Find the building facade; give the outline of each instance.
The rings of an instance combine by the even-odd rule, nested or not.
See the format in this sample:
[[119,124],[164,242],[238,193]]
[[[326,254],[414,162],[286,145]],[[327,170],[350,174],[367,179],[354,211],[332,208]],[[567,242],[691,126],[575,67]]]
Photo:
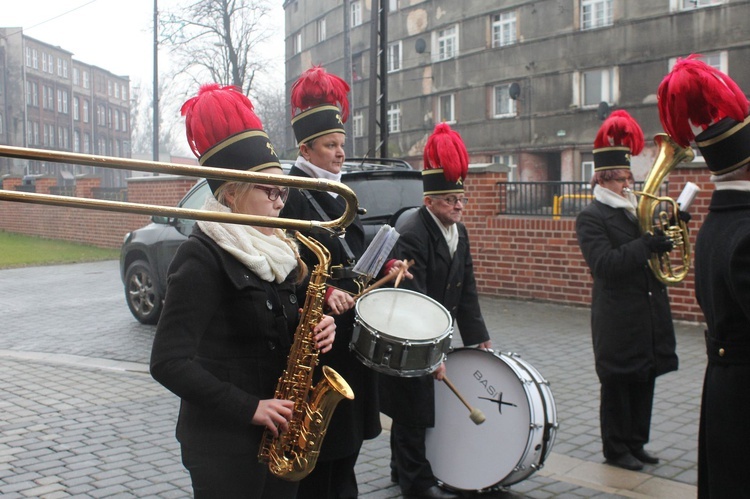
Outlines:
[[[61,48],[24,35],[21,28],[0,28],[0,143],[14,146],[129,158],[131,154],[130,97],[129,77],[115,75],[104,69],[74,59],[73,54]],[[61,186],[74,181],[76,175],[92,173],[102,177],[102,187],[123,187],[126,171],[54,163],[0,158],[0,174],[22,175],[31,182],[34,177],[41,175],[56,175]]]
[[[746,19],[750,18],[749,0],[461,0],[380,0],[387,23],[379,38],[371,36],[372,9],[378,0],[286,0],[286,95],[300,72],[317,63],[351,81],[351,154],[402,157],[420,167],[423,147],[435,124],[445,121],[462,134],[473,163],[502,163],[509,167],[509,181],[589,181],[593,170],[592,143],[603,118],[614,109],[626,109],[638,120],[648,138],[662,131],[656,104],[656,88],[678,58],[696,53],[731,76],[745,90],[750,92],[750,39],[746,35]],[[380,78],[378,114],[385,117],[388,150],[371,152],[368,139],[374,131],[370,129],[370,79]],[[656,151],[653,144],[632,163],[636,179],[645,177]],[[383,60],[373,61],[372,43],[378,44]]]

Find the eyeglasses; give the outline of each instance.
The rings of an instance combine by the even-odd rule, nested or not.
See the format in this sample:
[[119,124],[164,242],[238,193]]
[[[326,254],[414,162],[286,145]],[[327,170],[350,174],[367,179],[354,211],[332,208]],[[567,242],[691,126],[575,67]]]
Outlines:
[[618,178],[614,178],[613,180],[620,183],[626,183],[631,181],[631,179],[630,178],[626,178],[620,177]]
[[270,201],[275,201],[281,197],[282,202],[286,202],[289,193],[289,189],[287,188],[269,187],[257,185],[254,185],[253,188],[260,190],[266,193],[267,196]]
[[454,207],[459,201],[464,206],[466,206],[469,200],[467,197],[459,197],[451,195],[444,197],[436,197],[434,198],[439,199],[448,204]]

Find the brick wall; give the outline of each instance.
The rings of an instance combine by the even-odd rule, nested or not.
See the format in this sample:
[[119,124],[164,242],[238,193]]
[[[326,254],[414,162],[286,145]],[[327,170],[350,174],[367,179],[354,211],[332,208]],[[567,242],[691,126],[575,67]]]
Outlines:
[[[42,237],[83,243],[105,248],[119,248],[126,233],[147,224],[150,220],[150,216],[77,208],[39,205],[16,202],[0,201],[0,230]],[[128,179],[128,201],[174,207],[196,181],[193,177],[157,176]],[[76,186],[77,196],[90,198],[92,189],[100,186],[102,179],[93,175],[77,179]],[[49,194],[49,187],[56,185],[56,180],[52,182],[44,182],[45,178],[36,179],[36,192],[40,194]],[[3,189],[14,190],[14,186],[22,183],[20,177],[4,177],[3,182]]]
[[[498,216],[500,200],[497,183],[506,179],[506,173],[495,167],[472,168],[465,187],[471,200],[466,210],[464,219],[470,234],[479,292],[487,295],[585,306],[590,303],[591,279],[577,244],[574,218]],[[0,230],[80,242],[108,248],[119,248],[126,232],[148,224],[148,216],[0,201]],[[156,176],[128,179],[128,198],[130,202],[174,206],[196,181],[192,178],[169,176]],[[690,211],[693,216],[690,226],[692,243],[706,213],[712,187],[705,169],[677,168],[669,176],[669,195],[676,199],[687,181],[695,182],[702,190]],[[683,282],[669,289],[675,319],[702,322],[702,314],[695,301],[693,289],[693,272]],[[98,185],[98,179],[87,177],[85,182],[78,181],[79,192],[89,192]],[[3,187],[8,190],[21,182],[19,178],[5,177]]]
[[[577,245],[574,218],[564,217],[558,220],[546,217],[499,216],[500,200],[497,183],[505,180],[506,174],[492,167],[471,170],[465,187],[471,200],[465,212],[464,221],[470,234],[479,293],[495,296],[578,305],[590,305],[591,280],[588,269]],[[694,168],[676,168],[669,176],[669,196],[676,199],[688,181],[694,182],[702,189],[690,210],[693,217],[689,225],[693,248],[696,235],[706,213],[712,187],[704,170]],[[687,279],[669,289],[673,314],[676,319],[698,322],[703,322],[702,313],[695,300],[692,269]]]

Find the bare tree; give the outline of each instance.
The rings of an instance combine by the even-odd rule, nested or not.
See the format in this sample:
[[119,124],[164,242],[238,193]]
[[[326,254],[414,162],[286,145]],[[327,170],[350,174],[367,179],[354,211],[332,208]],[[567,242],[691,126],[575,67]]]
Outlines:
[[178,10],[165,12],[160,14],[160,32],[162,41],[171,50],[177,72],[193,79],[196,84],[206,82],[206,76],[210,77],[210,81],[238,86],[246,95],[250,94],[255,77],[268,66],[269,60],[258,47],[272,36],[269,0],[198,0]]
[[255,111],[261,119],[265,130],[279,155],[288,159],[293,159],[297,156],[291,157],[294,153],[289,151],[290,147],[287,138],[287,127],[290,119],[286,114],[286,110],[285,93],[283,87],[275,86],[268,86],[266,87],[256,87],[253,92],[254,93]]

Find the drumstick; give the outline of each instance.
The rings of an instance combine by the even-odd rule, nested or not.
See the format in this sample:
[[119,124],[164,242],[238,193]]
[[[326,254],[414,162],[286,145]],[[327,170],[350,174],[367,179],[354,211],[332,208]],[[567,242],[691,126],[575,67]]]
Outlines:
[[[409,263],[405,260],[403,260],[403,264],[401,268],[399,269],[398,274],[396,280],[394,284],[394,288],[398,288],[399,285],[403,277],[404,273],[408,268],[411,264]],[[413,263],[413,260],[411,260],[411,263]]]
[[477,425],[481,424],[486,420],[485,416],[482,411],[477,408],[474,408],[467,402],[448,378],[448,377],[444,375],[442,380],[460,400],[470,411],[470,417],[471,421]]
[[[401,269],[398,273],[394,272],[391,272],[354,296],[355,300],[362,297],[366,293],[378,288],[387,283],[397,278],[398,278],[399,274],[402,274]],[[411,260],[408,262],[405,261],[405,268],[403,267],[401,268],[405,270],[415,262]]]

